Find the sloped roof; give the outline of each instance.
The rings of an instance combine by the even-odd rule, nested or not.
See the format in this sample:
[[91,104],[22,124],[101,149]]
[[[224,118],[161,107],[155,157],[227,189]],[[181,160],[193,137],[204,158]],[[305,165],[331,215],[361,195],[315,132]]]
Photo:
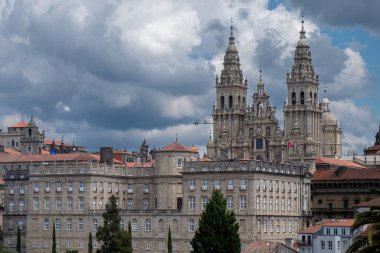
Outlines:
[[318,231],[322,228],[322,225],[314,225],[316,226],[311,226],[304,229],[298,232],[300,234],[313,234]]
[[349,180],[353,181],[364,180],[380,180],[380,170],[376,169],[364,169],[366,170],[361,169],[347,168],[348,169],[344,170],[338,175],[335,174],[336,169],[318,169],[314,172],[312,180],[315,181],[340,181]]
[[372,146],[366,149],[368,151],[375,151],[380,150],[380,145],[375,145],[373,146]]
[[[71,153],[69,154],[58,154],[54,155],[46,154],[36,154],[20,155],[4,156],[0,156],[0,162],[12,162],[16,163],[29,162],[40,162],[61,161],[100,161],[100,155],[87,153]],[[119,163],[121,162],[115,159],[114,158],[114,163]]]
[[[53,140],[49,139],[45,139],[44,142],[45,145],[53,145]],[[62,144],[62,140],[54,140],[54,145],[59,146],[61,146]],[[67,143],[63,142],[63,147],[64,146],[67,147],[71,147],[71,145]]]
[[143,162],[137,163],[133,162],[129,162],[126,164],[128,168],[150,168],[155,166],[155,161],[153,160],[154,161],[147,162]]
[[354,168],[366,169],[367,168],[363,166],[353,162],[352,161],[340,160],[332,158],[319,158],[316,160],[316,164],[327,164],[340,166],[344,166]]
[[333,221],[329,223],[322,224],[322,227],[351,227],[353,225],[354,221],[354,219],[350,219],[346,220],[339,220]]
[[380,197],[373,199],[368,201],[362,202],[358,204],[354,205],[354,207],[365,207],[380,206]]
[[28,127],[28,124],[26,122],[22,121],[20,122],[19,122],[9,127],[10,128],[23,128]]
[[176,141],[176,142],[173,143],[168,145],[169,146],[164,147],[159,150],[161,153],[161,151],[172,152],[190,152],[194,153],[198,152],[194,149],[181,144]]

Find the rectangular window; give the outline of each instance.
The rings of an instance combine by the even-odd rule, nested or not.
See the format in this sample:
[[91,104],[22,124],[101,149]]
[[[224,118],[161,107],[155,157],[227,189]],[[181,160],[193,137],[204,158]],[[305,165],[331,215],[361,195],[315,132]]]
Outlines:
[[221,182],[218,178],[218,180],[214,180],[214,189],[219,190],[220,190],[221,186]]
[[79,199],[79,210],[84,210],[85,206],[85,203],[84,196],[80,196]]
[[59,181],[57,182],[56,183],[56,192],[61,192],[62,190],[61,186],[61,182]]
[[227,182],[227,190],[233,190],[234,184],[232,179],[228,179]]
[[133,199],[131,198],[130,197],[127,201],[127,208],[128,210],[132,210],[133,208]]
[[112,193],[112,184],[110,181],[108,184],[108,193]]
[[189,189],[190,191],[194,191],[195,189],[195,180],[190,180],[188,181]]
[[78,218],[78,230],[82,231],[84,228],[84,219],[82,218]]
[[188,224],[189,232],[194,232],[195,230],[195,224],[194,219],[189,219]]
[[260,210],[260,196],[256,196],[256,210]]
[[245,179],[240,179],[240,189],[242,190],[246,190],[247,188],[247,180]]
[[208,180],[202,180],[202,190],[205,191],[208,189]]
[[190,196],[189,199],[189,208],[190,210],[194,210],[195,208],[195,197],[194,196]]
[[49,218],[44,218],[44,222],[43,227],[44,230],[49,230]]
[[129,184],[131,183],[127,184],[127,192],[129,193],[133,193],[133,184]]
[[79,190],[80,192],[84,192],[85,190],[85,182],[84,181],[80,181],[79,186]]
[[46,192],[50,192],[50,182],[45,182],[45,190]]
[[57,210],[61,210],[62,204],[61,197],[56,197],[56,208]]
[[246,195],[242,195],[241,197],[240,195],[240,209],[242,210],[246,210],[247,208],[247,197]]
[[234,206],[234,203],[233,196],[229,195],[227,197],[227,209],[232,210],[233,210]]
[[338,228],[334,228],[334,235],[338,235]]
[[329,235],[330,235],[331,231],[330,233],[330,228],[327,228],[326,230],[326,234]]
[[324,250],[325,248],[325,241],[320,241],[321,243],[321,250]]
[[73,182],[71,181],[70,180],[67,184],[67,190],[68,192],[72,192],[73,190]]
[[145,231],[151,231],[151,220],[150,219],[146,219],[145,222]]
[[333,246],[333,242],[332,241],[328,241],[328,249],[331,250],[332,250]]
[[144,193],[149,193],[150,191],[149,184],[144,184]]

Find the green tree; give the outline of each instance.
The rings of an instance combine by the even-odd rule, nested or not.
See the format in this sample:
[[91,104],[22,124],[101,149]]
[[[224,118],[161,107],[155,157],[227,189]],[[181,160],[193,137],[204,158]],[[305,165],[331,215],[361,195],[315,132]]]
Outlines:
[[18,227],[17,234],[16,250],[17,253],[21,253],[21,232],[20,227]]
[[92,234],[93,233],[89,232],[89,236],[88,249],[88,253],[93,253],[93,245],[92,238]]
[[56,235],[55,224],[53,224],[53,228],[52,243],[52,253],[56,253],[57,252],[56,249]]
[[172,253],[172,245],[171,230],[169,225],[168,238],[167,246],[168,250],[168,253]]
[[64,253],[79,253],[78,250],[69,250],[71,249],[65,251],[67,252]]
[[226,201],[219,189],[213,192],[213,193],[211,198],[207,204],[205,209],[202,213],[201,217],[199,221],[199,225],[194,237],[191,242],[193,248],[195,253],[240,253],[241,247],[241,243],[238,231],[239,230],[239,226],[236,220],[234,212],[227,210]]
[[128,253],[132,253],[133,252],[132,239],[132,235],[131,224],[129,220],[128,225],[128,232],[126,244],[127,250],[126,252]]
[[97,240],[103,242],[103,244],[97,252],[104,253],[129,253],[131,249],[132,245],[127,243],[131,240],[129,240],[129,232],[127,231],[121,230],[120,225],[121,218],[119,214],[116,203],[116,198],[113,194],[109,199],[109,203],[106,204],[106,209],[102,216],[103,218],[103,225],[98,227],[96,235]]
[[[380,252],[380,206],[372,206],[368,212],[359,213],[356,217],[352,227],[353,231],[354,230],[366,225],[370,225],[368,235],[367,237],[358,237],[354,243],[350,246],[346,253],[361,253]],[[380,190],[375,189],[371,191],[380,195]]]

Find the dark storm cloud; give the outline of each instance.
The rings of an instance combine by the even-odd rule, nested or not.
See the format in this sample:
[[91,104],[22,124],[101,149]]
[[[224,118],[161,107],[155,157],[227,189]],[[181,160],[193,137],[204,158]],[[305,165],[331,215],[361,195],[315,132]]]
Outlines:
[[325,24],[337,27],[362,27],[380,36],[380,18],[379,14],[380,6],[380,1],[376,0],[356,0],[352,1],[338,0],[321,0],[315,1],[293,0],[287,0],[294,7],[303,10],[306,16],[311,19],[315,19],[318,23]]

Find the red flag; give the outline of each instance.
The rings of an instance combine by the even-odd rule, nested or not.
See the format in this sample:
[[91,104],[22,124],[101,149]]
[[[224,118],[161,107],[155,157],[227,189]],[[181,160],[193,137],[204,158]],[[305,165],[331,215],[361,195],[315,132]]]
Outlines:
[[293,148],[294,146],[295,145],[291,142],[288,142],[288,148]]

